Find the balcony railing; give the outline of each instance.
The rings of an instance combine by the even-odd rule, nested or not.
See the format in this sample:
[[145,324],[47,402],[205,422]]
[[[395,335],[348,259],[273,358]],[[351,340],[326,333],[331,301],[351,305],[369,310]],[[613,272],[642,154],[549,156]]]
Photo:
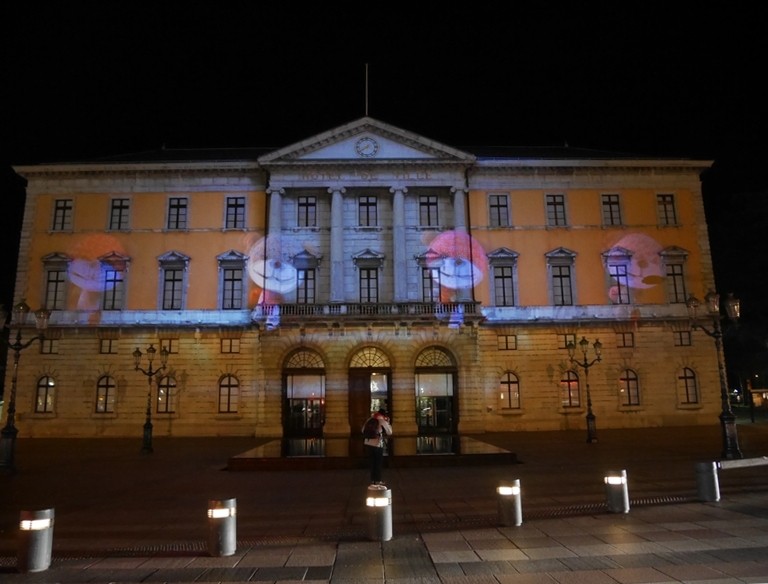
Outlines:
[[468,318],[481,318],[479,303],[473,302],[439,303],[344,303],[322,304],[266,304],[255,307],[251,315],[254,322],[279,317],[281,321],[305,320],[312,319],[323,320],[339,318],[345,320],[370,320],[427,319],[444,318],[449,319],[458,315]]

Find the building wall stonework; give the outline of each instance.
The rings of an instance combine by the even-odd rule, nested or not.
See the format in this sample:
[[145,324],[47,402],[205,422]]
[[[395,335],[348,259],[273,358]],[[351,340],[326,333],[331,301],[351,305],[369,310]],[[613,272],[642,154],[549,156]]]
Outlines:
[[[690,327],[684,299],[691,293],[701,297],[714,281],[699,179],[708,162],[579,156],[569,149],[553,159],[514,155],[484,159],[366,118],[283,149],[242,159],[158,160],[19,168],[29,183],[23,223],[15,295],[37,309],[59,294],[43,349],[25,349],[18,369],[16,418],[21,436],[139,436],[149,405],[155,436],[289,436],[296,418],[303,420],[299,436],[351,436],[360,432],[355,410],[365,368],[350,367],[362,350],[374,349],[386,358],[388,379],[387,404],[399,434],[408,436],[437,431],[424,420],[440,421],[439,432],[465,434],[586,428],[587,383],[598,428],[715,424],[721,407],[717,356],[711,339]],[[167,369],[151,380],[133,367],[133,350],[170,348]],[[303,352],[314,360],[306,369],[316,394],[309,398],[300,375],[288,394],[286,365]],[[589,340],[588,360],[594,359],[593,341],[602,341],[601,359],[586,370],[570,362],[566,343]],[[300,298],[298,260],[314,269],[313,302]],[[416,377],[450,388],[430,402],[417,402]],[[378,302],[366,302],[360,290],[361,267],[375,270]],[[360,196],[376,197],[376,225],[360,225]],[[107,272],[124,277],[116,306],[104,307],[112,291],[100,278]],[[129,224],[110,229],[115,198],[129,202]],[[299,197],[313,197],[315,222],[305,226],[300,218]],[[246,205],[237,227],[225,225],[233,197]],[[425,223],[419,197],[436,197],[436,217]],[[355,150],[361,136],[381,145],[370,159]],[[552,224],[551,196],[562,197],[564,223]],[[170,225],[171,202],[184,201],[182,227]],[[169,375],[176,385],[172,397],[160,392],[156,378]],[[606,206],[613,196],[621,219],[606,223]],[[563,300],[554,292],[556,272],[568,280]],[[441,363],[426,367],[419,358],[432,352]],[[26,339],[33,335],[31,314],[22,327]],[[49,402],[41,380],[52,380]],[[442,417],[424,414],[438,408]]]

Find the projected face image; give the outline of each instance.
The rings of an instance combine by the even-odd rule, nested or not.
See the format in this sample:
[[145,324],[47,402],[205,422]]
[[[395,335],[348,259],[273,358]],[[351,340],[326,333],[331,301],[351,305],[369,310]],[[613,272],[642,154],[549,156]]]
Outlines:
[[100,294],[105,290],[104,268],[108,265],[98,259],[112,254],[127,255],[121,243],[113,236],[102,234],[96,234],[81,238],[70,248],[69,253],[73,258],[69,265],[68,272],[68,277],[71,283],[80,288],[81,292],[78,298],[77,309],[82,310],[98,310]]
[[631,259],[628,269],[628,284],[631,288],[640,289],[647,289],[660,285],[663,281],[662,263],[660,253],[663,248],[656,240],[646,234],[629,234],[618,240],[613,246],[625,248],[631,252]]
[[276,303],[282,301],[282,297],[295,289],[297,284],[297,272],[294,266],[282,260],[284,249],[279,236],[265,236],[256,241],[249,249],[248,273],[252,280],[262,291],[257,303]]
[[427,257],[427,266],[439,269],[441,286],[454,290],[468,289],[472,288],[482,281],[487,270],[487,259],[482,245],[464,231],[450,231],[442,233],[429,242],[429,251]]

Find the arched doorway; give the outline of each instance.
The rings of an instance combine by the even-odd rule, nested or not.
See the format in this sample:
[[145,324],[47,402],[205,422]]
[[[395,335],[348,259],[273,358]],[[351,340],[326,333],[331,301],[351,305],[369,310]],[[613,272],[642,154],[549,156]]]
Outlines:
[[388,356],[382,351],[375,347],[363,347],[351,358],[348,375],[349,385],[348,397],[349,423],[352,436],[359,437],[362,426],[371,413],[383,407],[391,412],[391,365]]
[[452,356],[442,348],[436,347],[428,347],[417,356],[415,364],[415,386],[416,416],[419,435],[450,434],[456,434],[458,426],[458,402],[456,391],[457,368]]
[[310,350],[302,349],[289,356],[283,367],[283,432],[285,438],[315,438],[322,437],[325,420],[325,369],[323,360],[318,354]]

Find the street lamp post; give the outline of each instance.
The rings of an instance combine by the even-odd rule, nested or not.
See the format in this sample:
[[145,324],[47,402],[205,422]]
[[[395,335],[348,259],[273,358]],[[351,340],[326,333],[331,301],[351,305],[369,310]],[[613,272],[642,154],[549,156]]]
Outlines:
[[148,368],[145,369],[141,367],[142,352],[137,347],[133,354],[135,366],[135,370],[144,374],[148,379],[148,386],[146,412],[146,418],[143,433],[143,440],[142,453],[153,453],[152,438],[153,429],[152,418],[152,381],[153,377],[158,376],[166,367],[168,356],[168,351],[164,346],[160,351],[161,366],[154,370],[153,365],[154,359],[157,351],[151,343],[147,350]]
[[587,423],[587,443],[597,443],[596,430],[596,419],[592,409],[592,404],[589,380],[589,370],[592,366],[601,361],[602,344],[598,339],[593,344],[595,358],[590,361],[587,355],[589,345],[589,341],[583,336],[579,344],[583,356],[581,361],[575,358],[576,346],[572,341],[567,344],[567,348],[570,362],[574,365],[580,367],[584,370],[586,386],[587,406],[586,425]]
[[[723,444],[722,458],[729,459],[738,459],[742,458],[737,435],[736,418],[732,410],[729,398],[725,370],[722,353],[722,334],[720,308],[720,295],[710,288],[704,299],[705,304],[713,324],[712,329],[707,328],[697,322],[697,310],[701,303],[695,296],[690,295],[686,302],[690,317],[692,329],[697,329],[701,330],[715,341],[718,366],[721,398],[721,408],[720,419]],[[732,320],[737,321],[740,315],[740,301],[730,293],[725,303],[727,316]]]
[[[11,385],[11,391],[8,403],[7,420],[5,425],[0,433],[0,468],[13,472],[15,468],[15,448],[18,431],[15,425],[17,381],[18,366],[21,352],[37,340],[43,340],[50,316],[50,311],[42,308],[35,312],[36,326],[38,335],[23,343],[21,328],[25,323],[27,316],[31,310],[24,300],[13,306],[12,312],[14,320],[18,327],[14,342],[2,338],[14,355],[13,371]],[[9,327],[7,320],[9,315],[0,305],[0,317],[4,327]]]

